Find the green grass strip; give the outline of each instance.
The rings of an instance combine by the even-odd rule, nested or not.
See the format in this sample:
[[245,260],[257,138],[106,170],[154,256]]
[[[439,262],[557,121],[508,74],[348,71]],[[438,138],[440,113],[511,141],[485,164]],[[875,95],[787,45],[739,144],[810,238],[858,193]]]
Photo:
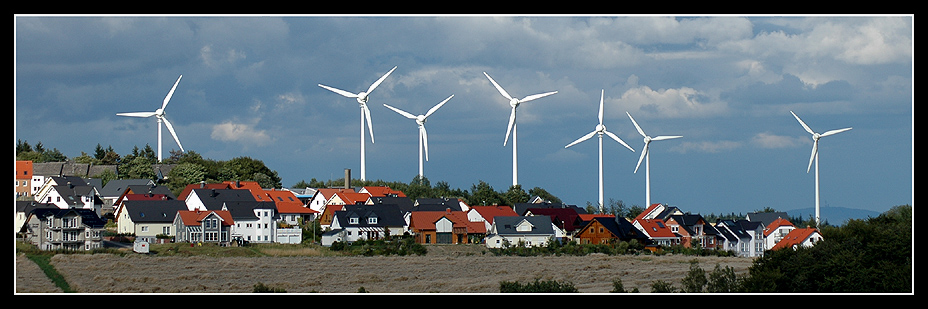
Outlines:
[[76,293],[76,291],[72,290],[69,285],[64,278],[51,264],[50,260],[53,255],[45,254],[26,254],[27,257],[38,265],[39,267],[54,284],[61,289],[64,293]]

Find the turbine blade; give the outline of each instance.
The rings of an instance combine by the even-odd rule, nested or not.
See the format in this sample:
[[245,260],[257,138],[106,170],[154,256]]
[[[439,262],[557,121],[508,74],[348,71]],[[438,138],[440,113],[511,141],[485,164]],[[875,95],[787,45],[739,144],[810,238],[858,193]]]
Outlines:
[[343,90],[335,88],[320,84],[317,85],[321,87],[349,98],[357,98],[358,96],[357,94],[353,93]]
[[623,145],[624,146],[633,152],[635,152],[635,150],[617,136],[611,132],[607,131],[604,131],[607,135]]
[[598,131],[593,131],[581,137],[576,140],[565,146],[565,148],[567,148],[576,144],[584,141],[589,139],[594,136],[597,132]]
[[491,82],[496,88],[506,99],[511,100],[512,100],[512,97],[500,86],[485,72],[484,73],[485,75]]
[[639,168],[641,163],[647,154],[649,150],[649,143],[645,143],[644,147],[640,156],[634,173],[637,173],[637,171]]
[[180,76],[176,81],[170,91],[165,98],[162,105],[162,110],[166,108],[166,106],[170,100],[178,84],[182,77],[182,75],[180,75]]
[[171,123],[167,118],[163,117],[161,119],[163,120],[167,128],[180,148],[181,151],[184,152],[184,150],[174,129]]
[[424,125],[420,125],[419,127],[424,148],[426,161],[428,161],[428,144],[427,133]]
[[820,135],[822,137],[832,135],[846,131],[853,129],[849,127],[850,128],[848,128],[833,130],[828,131]]
[[372,123],[370,113],[370,111],[366,104],[362,104],[362,113],[365,115],[372,142],[373,143],[374,143],[374,139],[372,127]]
[[557,91],[552,91],[552,92],[530,95],[518,101],[522,103],[530,101],[557,93]]
[[603,102],[604,94],[604,90],[605,89],[601,90],[601,97],[598,116],[599,124],[602,124],[603,122],[603,110],[604,100]]
[[453,94],[438,104],[432,107],[432,108],[423,116],[427,118],[428,117],[436,111],[454,96]]
[[817,152],[818,140],[816,140],[815,142],[814,140],[812,151],[807,169],[807,173],[810,171],[812,163],[813,163],[815,156],[816,158]]
[[652,138],[652,141],[666,140],[678,138],[683,137],[681,136],[658,136]]
[[815,134],[816,133],[809,128],[796,114],[791,111],[790,112],[797,120],[807,132],[811,134]]
[[386,104],[382,104],[386,107],[410,119],[417,119],[417,117],[407,112],[391,106]]
[[126,113],[118,113],[115,115],[121,116],[136,117],[145,118],[150,117],[156,115],[156,113],[154,112],[130,112]]
[[516,108],[512,107],[508,126],[506,136],[504,142],[504,147],[508,143],[508,139],[513,128],[516,116]]
[[636,129],[642,137],[647,137],[647,136],[640,127],[631,115],[627,112],[626,112],[629,117],[633,123],[636,128]]
[[394,67],[379,79],[374,83],[370,86],[367,92],[369,94],[391,74],[397,67],[395,65]]

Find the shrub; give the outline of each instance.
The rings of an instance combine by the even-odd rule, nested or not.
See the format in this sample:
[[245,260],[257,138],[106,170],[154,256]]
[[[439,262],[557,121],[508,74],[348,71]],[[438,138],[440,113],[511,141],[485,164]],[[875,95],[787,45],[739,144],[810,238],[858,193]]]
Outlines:
[[254,285],[253,293],[286,293],[285,289],[279,288],[274,288],[267,286],[260,282]]
[[554,280],[540,281],[538,278],[532,283],[522,284],[516,281],[513,282],[505,281],[500,282],[500,293],[578,293],[578,291],[574,285],[569,281],[561,282]]
[[662,280],[658,280],[654,282],[653,282],[651,286],[651,293],[674,293],[676,292],[676,288],[670,283]]

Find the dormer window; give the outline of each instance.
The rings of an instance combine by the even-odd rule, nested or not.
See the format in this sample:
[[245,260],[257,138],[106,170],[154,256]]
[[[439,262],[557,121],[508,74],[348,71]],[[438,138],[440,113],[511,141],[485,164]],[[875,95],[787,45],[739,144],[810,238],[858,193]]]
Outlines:
[[377,224],[378,220],[378,218],[376,217],[369,217],[367,221],[368,221],[368,224]]
[[359,221],[357,217],[350,217],[349,220],[349,224],[358,224]]

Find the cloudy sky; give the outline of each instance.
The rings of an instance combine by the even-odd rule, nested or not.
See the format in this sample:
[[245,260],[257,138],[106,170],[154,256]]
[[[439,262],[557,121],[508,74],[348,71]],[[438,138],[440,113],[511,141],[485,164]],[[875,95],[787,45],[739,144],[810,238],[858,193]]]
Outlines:
[[[485,71],[515,98],[554,90],[559,93],[522,104],[518,109],[518,178],[523,188],[542,187],[568,203],[580,205],[598,201],[598,146],[595,138],[565,149],[567,144],[595,129],[601,91],[604,95],[604,125],[633,148],[634,153],[608,137],[603,140],[605,196],[632,205],[645,205],[645,167],[634,173],[644,141],[625,112],[629,112],[648,135],[681,135],[685,137],[651,143],[651,199],[697,213],[745,213],[769,207],[781,210],[814,207],[814,171],[807,173],[812,138],[789,112],[796,112],[816,133],[852,126],[853,130],[823,138],[819,146],[822,207],[849,207],[882,212],[896,205],[913,203],[914,15],[846,16],[207,16],[16,16],[14,20],[15,139],[58,149],[71,158],[93,150],[97,143],[126,155],[133,147],[158,146],[155,120],[115,116],[120,112],[155,111],[179,76],[183,76],[166,110],[185,149],[219,161],[244,156],[259,159],[280,175],[286,188],[301,180],[341,178],[348,167],[356,178],[360,175],[360,114],[357,101],[319,87],[318,83],[354,92],[363,91],[390,69],[397,67],[370,96],[374,143],[366,136],[366,179],[408,182],[418,173],[417,124],[385,107],[384,103],[419,115],[451,95],[455,96],[428,119],[429,161],[425,163],[425,177],[465,189],[482,180],[504,192],[512,183],[512,143],[503,146],[511,106],[484,75]],[[164,152],[179,148],[165,129]]]

